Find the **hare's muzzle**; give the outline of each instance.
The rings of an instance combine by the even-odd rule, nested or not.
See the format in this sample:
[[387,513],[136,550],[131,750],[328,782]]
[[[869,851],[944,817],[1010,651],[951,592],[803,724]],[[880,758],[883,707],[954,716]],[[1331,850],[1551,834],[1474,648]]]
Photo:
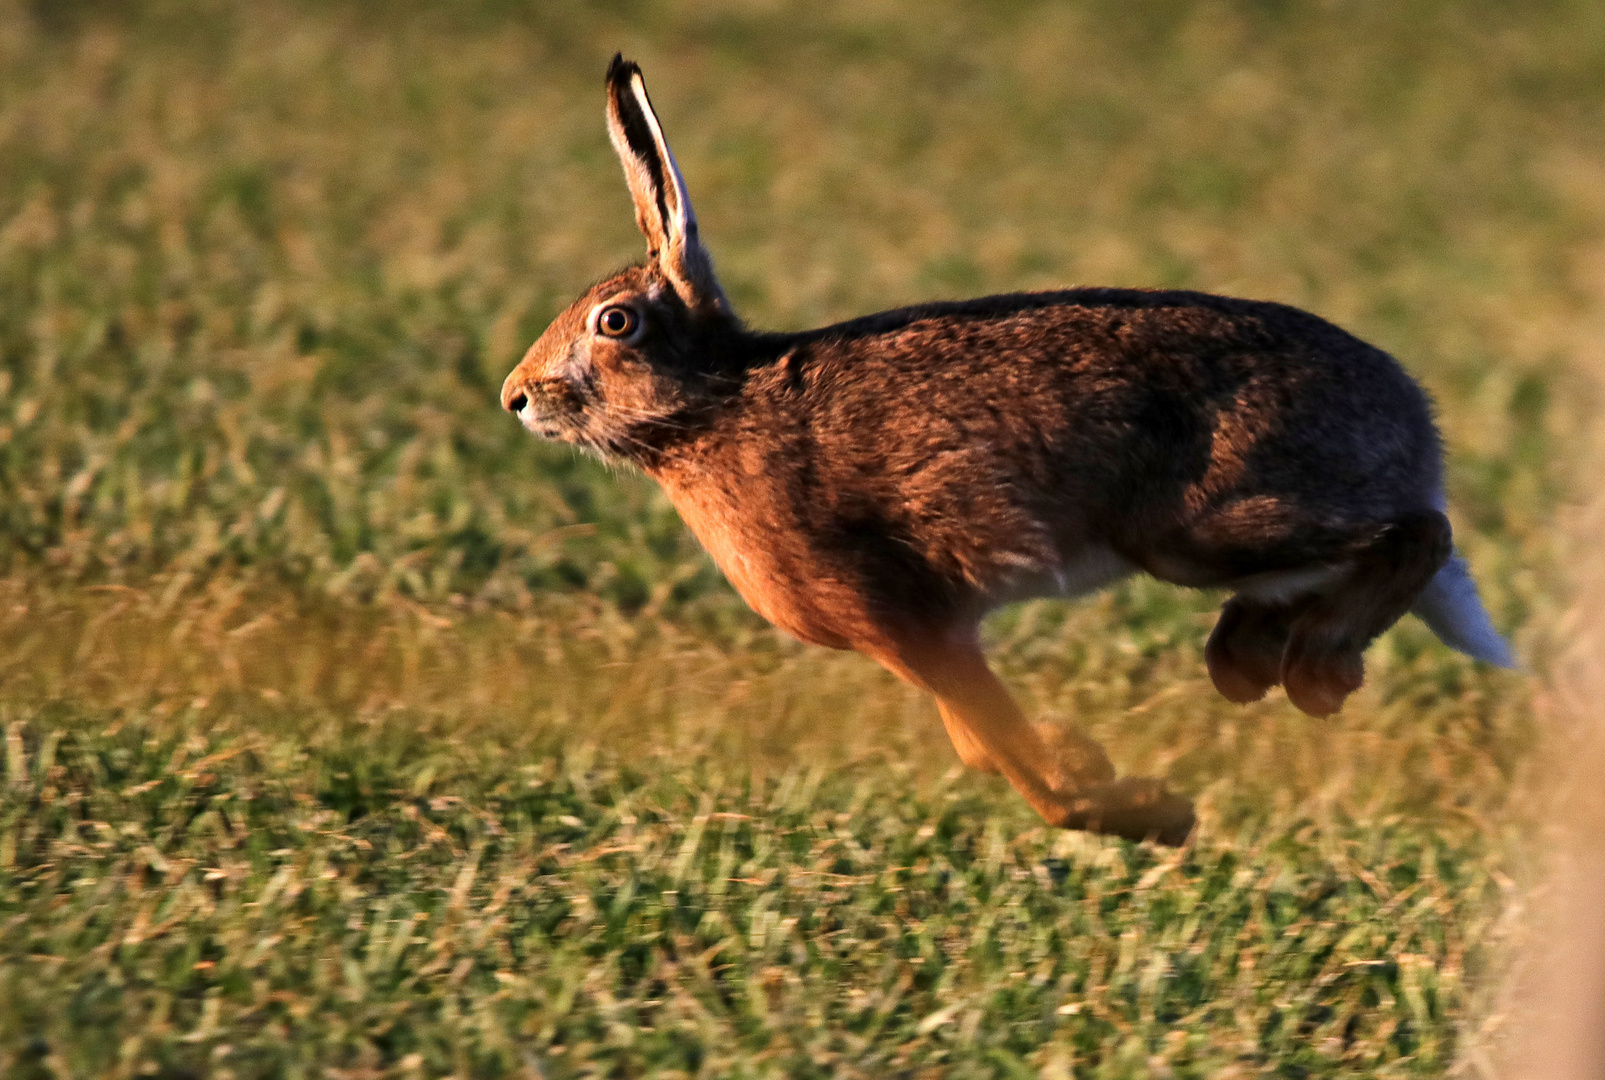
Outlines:
[[573,406],[575,395],[573,389],[562,380],[552,379],[509,382],[502,391],[502,405],[511,413],[523,415],[527,409],[536,414],[561,412]]
[[575,427],[581,404],[574,389],[561,379],[543,378],[510,378],[504,385],[501,396],[503,407],[518,418],[522,425],[531,432],[544,438],[569,440],[576,434]]
[[521,413],[529,402],[526,381],[521,371],[515,369],[505,380],[501,390],[501,403],[506,410],[516,415]]
[[516,379],[510,377],[503,386],[501,400],[503,407],[528,427],[547,417],[542,414],[553,412],[554,396],[548,388],[525,379]]

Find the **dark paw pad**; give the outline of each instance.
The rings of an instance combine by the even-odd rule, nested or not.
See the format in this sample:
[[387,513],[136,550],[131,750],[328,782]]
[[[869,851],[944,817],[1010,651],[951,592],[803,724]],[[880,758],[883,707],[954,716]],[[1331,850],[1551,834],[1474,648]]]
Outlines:
[[1346,697],[1362,685],[1364,676],[1363,660],[1359,652],[1353,651],[1310,657],[1290,658],[1282,679],[1290,701],[1301,710],[1315,717],[1326,717],[1338,711]]
[[1283,654],[1287,639],[1286,615],[1278,610],[1250,608],[1234,600],[1226,606],[1206,646],[1205,657],[1211,678],[1220,694],[1235,703],[1244,704],[1259,700],[1272,687],[1280,683]]
[[1237,662],[1234,657],[1206,650],[1206,660],[1210,676],[1219,693],[1233,703],[1246,704],[1260,700],[1275,683],[1276,679],[1265,679],[1255,670]]

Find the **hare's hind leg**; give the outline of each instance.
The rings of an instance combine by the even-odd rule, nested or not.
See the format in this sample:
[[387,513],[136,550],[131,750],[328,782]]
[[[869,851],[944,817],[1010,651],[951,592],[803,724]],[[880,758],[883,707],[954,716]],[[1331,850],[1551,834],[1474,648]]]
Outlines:
[[989,669],[973,635],[936,632],[915,639],[910,635],[859,643],[859,649],[905,680],[934,694],[956,748],[966,763],[1001,773],[1038,813],[1052,825],[1179,845],[1190,832],[1194,819],[1191,804],[1151,779],[1107,780],[1107,760],[1095,743],[1076,733],[1087,781],[1065,791],[1057,787],[1071,780],[1062,771],[1053,745],[1044,740],[1040,726],[1028,723],[1006,689]]
[[1359,550],[1345,575],[1309,602],[1292,622],[1281,663],[1280,676],[1290,700],[1304,712],[1320,717],[1334,713],[1363,680],[1363,651],[1370,642],[1400,618],[1451,555],[1451,535],[1448,520],[1438,511],[1423,511],[1404,516],[1386,525],[1370,543]]
[[1242,704],[1257,701],[1281,681],[1282,660],[1292,624],[1303,603],[1269,603],[1238,596],[1226,603],[1205,648],[1205,658],[1209,673],[1218,691],[1231,702]]

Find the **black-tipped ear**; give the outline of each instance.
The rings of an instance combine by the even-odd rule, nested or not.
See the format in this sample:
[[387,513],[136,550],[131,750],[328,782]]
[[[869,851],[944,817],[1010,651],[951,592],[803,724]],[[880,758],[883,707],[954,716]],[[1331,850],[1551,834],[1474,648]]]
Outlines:
[[637,224],[646,239],[650,256],[690,309],[728,312],[728,304],[714,274],[710,258],[700,242],[696,220],[683,180],[650,103],[639,67],[616,53],[607,70],[607,113],[610,136],[622,163],[635,206]]

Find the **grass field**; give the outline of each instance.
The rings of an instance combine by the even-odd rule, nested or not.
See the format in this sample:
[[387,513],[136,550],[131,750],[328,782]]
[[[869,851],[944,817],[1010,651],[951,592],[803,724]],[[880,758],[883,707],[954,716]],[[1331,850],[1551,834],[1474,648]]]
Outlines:
[[[0,0],[0,1066],[10,1076],[1015,1077],[1490,1076],[1505,944],[1520,937],[1552,666],[1568,639],[1568,498],[1587,477],[1571,452],[1598,404],[1584,373],[1605,368],[1605,10],[1593,3],[957,2],[422,3]],[[642,62],[732,301],[757,326],[800,327],[917,299],[1074,284],[1185,286],[1291,302],[1325,315],[1398,355],[1438,399],[1457,537],[1530,673],[1477,669],[1407,621],[1370,651],[1368,684],[1338,718],[1318,723],[1274,697],[1240,709],[1212,694],[1200,655],[1219,598],[1137,580],[1083,603],[1029,603],[990,622],[991,654],[1032,714],[1084,724],[1125,770],[1162,774],[1200,801],[1197,839],[1179,853],[1045,829],[1001,782],[960,772],[930,704],[860,659],[791,644],[744,609],[649,482],[531,439],[495,405],[500,378],[568,298],[642,248],[602,123],[601,73],[615,48]]]

